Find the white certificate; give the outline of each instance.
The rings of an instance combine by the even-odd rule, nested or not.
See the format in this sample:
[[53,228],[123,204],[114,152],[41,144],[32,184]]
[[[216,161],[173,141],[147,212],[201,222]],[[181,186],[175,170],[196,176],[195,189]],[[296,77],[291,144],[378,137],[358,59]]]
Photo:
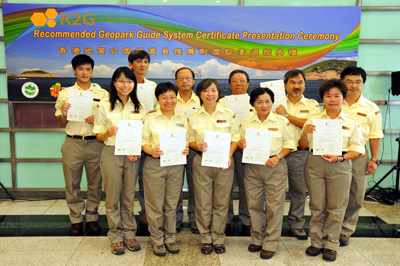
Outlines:
[[70,121],[74,121],[85,122],[85,119],[93,114],[93,102],[94,92],[92,91],[88,91],[71,89],[69,92],[69,102],[72,106],[68,109],[67,116],[67,120]]
[[264,165],[269,158],[270,154],[271,143],[272,137],[272,132],[268,130],[262,130],[247,128],[245,136],[246,142],[246,147],[243,151],[243,155],[242,162],[245,163]]
[[205,135],[204,142],[206,142],[208,146],[207,151],[202,154],[202,160],[201,165],[204,166],[217,167],[226,168],[228,167],[231,139],[231,133],[215,132],[209,131],[205,131]]
[[145,109],[147,113],[150,111],[154,110],[154,96],[155,98],[153,86],[151,83],[139,83],[137,86],[137,96],[140,101],[142,101],[145,107]]
[[333,120],[329,119],[320,119],[312,121],[315,126],[315,130],[313,133],[313,155],[342,155],[342,120],[338,119]]
[[225,101],[226,107],[232,110],[236,115],[236,120],[239,126],[241,124],[243,120],[244,120],[250,116],[249,100],[249,96],[247,94],[243,94],[241,95],[235,95],[227,96],[225,97]]
[[178,113],[185,116],[187,118],[193,113],[197,111],[198,109],[196,108],[194,109],[188,109],[174,110]]
[[117,120],[117,124],[118,130],[116,136],[115,151],[114,155],[141,155],[142,137],[142,126],[143,122],[140,120]]
[[276,111],[276,109],[281,103],[287,110],[287,103],[286,98],[284,85],[284,81],[282,80],[274,80],[276,81],[271,81],[259,83],[262,88],[266,88],[266,87],[273,91],[274,95],[274,103],[272,107],[272,111]]
[[186,155],[181,154],[186,147],[186,130],[179,130],[177,131],[160,132],[160,148],[163,152],[163,155],[160,156],[160,165],[161,167],[165,166],[180,165],[186,164]]

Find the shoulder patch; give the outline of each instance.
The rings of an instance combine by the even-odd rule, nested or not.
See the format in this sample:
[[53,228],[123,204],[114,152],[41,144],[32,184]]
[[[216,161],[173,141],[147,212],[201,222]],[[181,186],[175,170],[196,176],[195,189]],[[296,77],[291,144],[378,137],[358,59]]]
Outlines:
[[288,125],[286,126],[290,126],[290,122],[286,124]]
[[382,112],[379,111],[376,111],[375,114],[376,115]]
[[233,119],[237,118],[236,117],[235,113],[233,116]]

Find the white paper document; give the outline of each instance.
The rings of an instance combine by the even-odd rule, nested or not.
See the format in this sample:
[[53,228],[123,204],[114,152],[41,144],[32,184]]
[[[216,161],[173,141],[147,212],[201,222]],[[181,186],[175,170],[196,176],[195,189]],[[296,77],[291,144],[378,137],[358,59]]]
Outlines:
[[270,154],[272,136],[272,132],[268,130],[262,130],[247,128],[245,136],[246,142],[246,147],[243,151],[243,155],[242,162],[245,163],[256,164],[261,165],[265,165],[265,164],[269,158]]
[[208,146],[207,151],[202,154],[202,159],[201,166],[217,167],[226,168],[228,167],[231,139],[231,133],[216,132],[210,131],[205,131],[205,135],[204,142],[206,142]]
[[67,120],[70,121],[74,121],[85,122],[85,119],[93,114],[93,102],[94,92],[92,91],[88,91],[71,89],[69,92],[69,100],[68,100],[71,105],[72,106],[68,109],[67,116]]
[[316,120],[312,120],[314,125],[316,130],[313,133],[313,155],[342,155],[342,120],[338,119],[333,120],[329,119],[320,119]]
[[150,111],[154,110],[154,93],[153,85],[150,83],[139,83],[137,86],[137,96],[140,101],[142,101],[145,107],[145,109],[147,113]]
[[160,156],[160,166],[163,167],[165,166],[180,165],[186,164],[186,160],[187,156],[182,154],[182,153],[186,147],[186,130],[179,130],[177,131],[169,131],[160,133],[160,148],[163,152],[163,155]]
[[232,110],[236,115],[236,120],[239,126],[246,118],[248,118],[250,115],[249,101],[249,97],[246,93],[241,95],[235,95],[227,96],[225,97],[225,101],[226,107]]
[[277,80],[273,81],[261,82],[260,85],[263,88],[269,88],[274,94],[274,103],[272,107],[272,111],[276,111],[276,109],[281,103],[287,110],[287,103],[286,98],[284,85],[284,81],[282,80]]
[[195,108],[197,109],[188,109],[174,110],[178,113],[185,116],[187,118],[193,113],[197,111],[199,109]]
[[141,155],[142,137],[142,128],[143,122],[140,120],[117,120],[117,124],[118,130],[116,136],[115,151],[114,155]]

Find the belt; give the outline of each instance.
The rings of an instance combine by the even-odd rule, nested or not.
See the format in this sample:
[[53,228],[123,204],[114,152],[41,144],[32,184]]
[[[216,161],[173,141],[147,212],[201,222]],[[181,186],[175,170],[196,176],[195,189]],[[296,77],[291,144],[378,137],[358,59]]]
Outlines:
[[[343,155],[348,152],[346,151],[342,151],[342,155]],[[310,149],[310,152],[313,152],[313,149]]]
[[298,146],[297,149],[297,151],[303,150],[304,151],[309,151],[309,148],[304,149],[304,150],[300,148],[302,147]]
[[96,136],[82,136],[76,135],[72,136],[67,134],[67,137],[75,139],[88,140],[92,140],[96,139]]

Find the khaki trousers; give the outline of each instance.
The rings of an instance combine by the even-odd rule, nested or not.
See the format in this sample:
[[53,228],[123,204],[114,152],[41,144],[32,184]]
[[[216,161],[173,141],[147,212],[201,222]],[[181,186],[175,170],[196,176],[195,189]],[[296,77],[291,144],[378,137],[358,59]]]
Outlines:
[[311,215],[309,235],[311,239],[311,246],[318,248],[325,248],[335,250],[339,247],[339,240],[341,228],[343,221],[345,212],[348,202],[350,188],[352,163],[349,159],[344,162],[334,163],[327,163],[321,156],[315,155],[310,152],[307,158],[305,169],[305,177],[308,190],[310,197],[310,205]]
[[367,151],[364,155],[352,160],[352,175],[350,191],[349,200],[346,211],[342,227],[341,234],[348,236],[352,235],[355,232],[358,220],[360,210],[362,207],[366,190],[366,182],[367,180],[366,171],[369,159]]
[[148,155],[145,160],[143,171],[143,180],[146,214],[148,222],[148,229],[150,233],[150,240],[153,245],[162,245],[165,243],[174,243],[176,240],[176,212],[181,190],[182,190],[184,165],[160,167],[160,159],[155,159]]
[[251,243],[257,245],[262,246],[262,249],[275,252],[278,248],[280,242],[282,227],[287,179],[287,166],[284,159],[273,168],[266,167],[262,165],[245,164],[245,175],[244,182],[251,221],[251,234],[252,238]]
[[200,239],[201,243],[225,244],[224,243],[226,237],[225,232],[230,196],[233,182],[234,164],[233,159],[231,165],[228,169],[224,170],[212,167],[201,166],[201,156],[197,153],[193,160],[193,178],[195,197],[195,213],[196,221],[200,234]]
[[83,167],[85,165],[87,184],[86,220],[86,222],[97,221],[98,219],[98,209],[101,199],[101,183],[100,162],[101,152],[104,144],[95,139],[91,140],[72,139],[67,136],[61,148],[63,169],[66,187],[66,199],[70,212],[69,217],[72,224],[83,222],[82,211],[85,211],[85,202],[81,195],[81,190],[80,186],[82,177]]
[[135,162],[130,162],[127,156],[119,155],[114,155],[115,146],[105,146],[103,148],[101,160],[101,169],[106,196],[105,205],[109,230],[107,235],[112,244],[123,241],[125,239],[134,239],[137,231],[137,226],[133,211],[134,207],[135,187],[140,163],[140,159]]

